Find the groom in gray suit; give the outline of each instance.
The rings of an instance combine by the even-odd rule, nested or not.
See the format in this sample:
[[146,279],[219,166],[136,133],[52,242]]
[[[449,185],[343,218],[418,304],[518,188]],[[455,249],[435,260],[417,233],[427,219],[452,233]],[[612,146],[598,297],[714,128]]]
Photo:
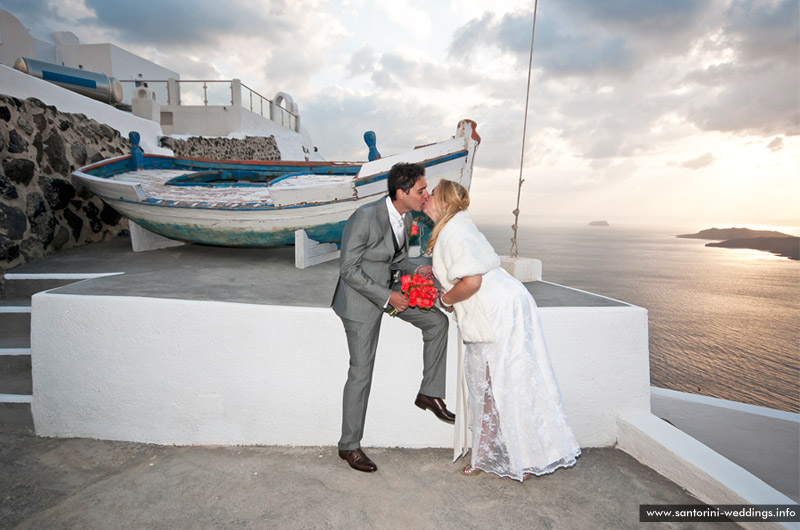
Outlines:
[[377,467],[361,449],[360,442],[362,438],[374,363],[383,313],[393,308],[399,311],[398,317],[422,330],[423,340],[423,379],[415,404],[424,410],[429,409],[442,421],[454,424],[455,417],[444,404],[448,318],[435,307],[428,311],[408,307],[408,301],[397,286],[397,272],[402,275],[417,272],[430,275],[430,259],[408,260],[408,236],[411,225],[410,211],[420,211],[429,197],[422,164],[398,163],[391,168],[388,177],[388,197],[362,206],[349,219],[342,234],[340,272],[332,306],[337,315],[342,319],[348,343],[350,363],[343,399],[342,436],[338,444],[338,454],[354,469],[366,472],[376,471]]

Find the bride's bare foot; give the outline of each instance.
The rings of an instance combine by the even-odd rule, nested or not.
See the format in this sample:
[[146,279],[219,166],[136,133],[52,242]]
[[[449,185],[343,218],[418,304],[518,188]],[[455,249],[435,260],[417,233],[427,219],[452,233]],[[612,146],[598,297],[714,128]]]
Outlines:
[[461,474],[467,476],[473,476],[477,475],[481,473],[481,470],[477,468],[473,468],[471,465],[467,465],[461,469]]

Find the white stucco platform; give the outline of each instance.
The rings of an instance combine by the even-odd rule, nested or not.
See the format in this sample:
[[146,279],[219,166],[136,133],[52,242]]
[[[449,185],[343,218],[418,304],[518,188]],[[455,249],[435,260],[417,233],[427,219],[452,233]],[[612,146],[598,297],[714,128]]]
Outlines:
[[[339,318],[328,308],[111,295],[60,294],[58,289],[33,296],[31,344],[34,393],[32,410],[37,434],[48,436],[71,436],[168,444],[227,444],[330,445],[338,441],[341,416],[341,395],[348,364],[346,338]],[[565,404],[580,444],[585,447],[611,446],[616,440],[616,417],[622,413],[649,413],[649,390],[646,310],[621,304],[608,307],[542,307],[541,316]],[[413,406],[422,374],[420,333],[408,324],[385,315],[363,445],[368,446],[451,447],[454,429]],[[448,399],[454,403],[455,385],[456,334],[452,324],[448,357]]]

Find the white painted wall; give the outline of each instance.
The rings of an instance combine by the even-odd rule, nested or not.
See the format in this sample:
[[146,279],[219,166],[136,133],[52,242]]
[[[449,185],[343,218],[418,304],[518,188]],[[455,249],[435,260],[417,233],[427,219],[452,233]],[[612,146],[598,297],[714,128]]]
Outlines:
[[106,124],[119,131],[125,138],[130,131],[138,131],[141,135],[141,145],[146,153],[173,155],[172,151],[158,146],[158,139],[162,134],[161,129],[158,123],[133,116],[132,114],[120,111],[109,105],[86,97],[26,74],[4,65],[0,65],[0,92],[4,94],[22,99],[33,97],[37,98],[49,105],[54,105],[59,111],[71,113],[81,113],[101,123]]
[[775,488],[794,498],[800,497],[800,414],[777,410],[721,399],[658,388],[651,388],[651,404],[653,414],[659,417],[753,473]]
[[77,68],[94,72],[102,73],[110,77],[115,75],[112,71],[112,65],[110,53],[111,44],[79,44],[77,45],[64,45],[56,47],[56,55],[58,64],[73,68]]
[[[618,447],[649,467],[683,487],[703,502],[710,505],[753,504],[794,504],[791,499],[749,472],[682,431],[651,414],[626,414],[619,417]],[[749,529],[765,529],[798,528],[798,523],[738,522],[741,527]]]
[[16,60],[20,57],[31,57],[35,55],[36,51],[36,46],[33,39],[27,30],[15,16],[7,11],[0,10],[0,63],[9,66],[13,66]]
[[106,75],[112,75],[120,80],[152,79],[163,80],[171,78],[180,79],[180,74],[143,58],[114,45],[108,44],[109,47],[108,51],[111,63],[112,73]]
[[[333,445],[339,440],[342,392],[348,365],[346,338],[339,318],[329,309],[123,297],[81,296],[40,293],[33,297],[31,342],[34,395],[32,407],[36,433],[46,436],[72,436],[169,444],[230,444]],[[646,311],[636,307],[611,308],[542,309],[541,316],[569,416],[582,447],[612,446],[616,439],[616,417],[620,412],[648,413],[649,395]],[[384,320],[366,426],[364,446],[452,447],[453,428],[413,405],[422,370],[420,333],[409,324],[386,316]],[[448,400],[454,404],[456,344],[453,324],[448,355]]]

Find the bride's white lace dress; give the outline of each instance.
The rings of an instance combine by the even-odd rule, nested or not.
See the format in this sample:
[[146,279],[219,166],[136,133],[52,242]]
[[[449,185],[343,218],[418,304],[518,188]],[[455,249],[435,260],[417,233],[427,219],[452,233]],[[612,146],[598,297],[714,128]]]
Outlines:
[[[525,474],[542,475],[574,464],[580,450],[564,409],[559,388],[553,373],[535,301],[525,286],[499,266],[500,260],[487,240],[477,229],[466,211],[460,211],[441,228],[432,253],[433,271],[445,290],[451,289],[461,278],[482,274],[482,283],[479,291],[469,298],[454,305],[459,330],[466,349],[463,366],[468,396],[466,408],[472,443],[472,467],[523,481]],[[457,405],[454,450],[456,458],[464,454],[467,443],[463,420],[463,397],[460,391]]]
[[565,412],[558,385],[553,373],[535,302],[525,286],[498,266],[484,274],[480,291],[483,308],[494,328],[496,340],[492,343],[466,343],[464,371],[467,384],[469,423],[472,434],[472,467],[522,481],[525,474],[542,475],[560,468],[574,465],[580,450]]

